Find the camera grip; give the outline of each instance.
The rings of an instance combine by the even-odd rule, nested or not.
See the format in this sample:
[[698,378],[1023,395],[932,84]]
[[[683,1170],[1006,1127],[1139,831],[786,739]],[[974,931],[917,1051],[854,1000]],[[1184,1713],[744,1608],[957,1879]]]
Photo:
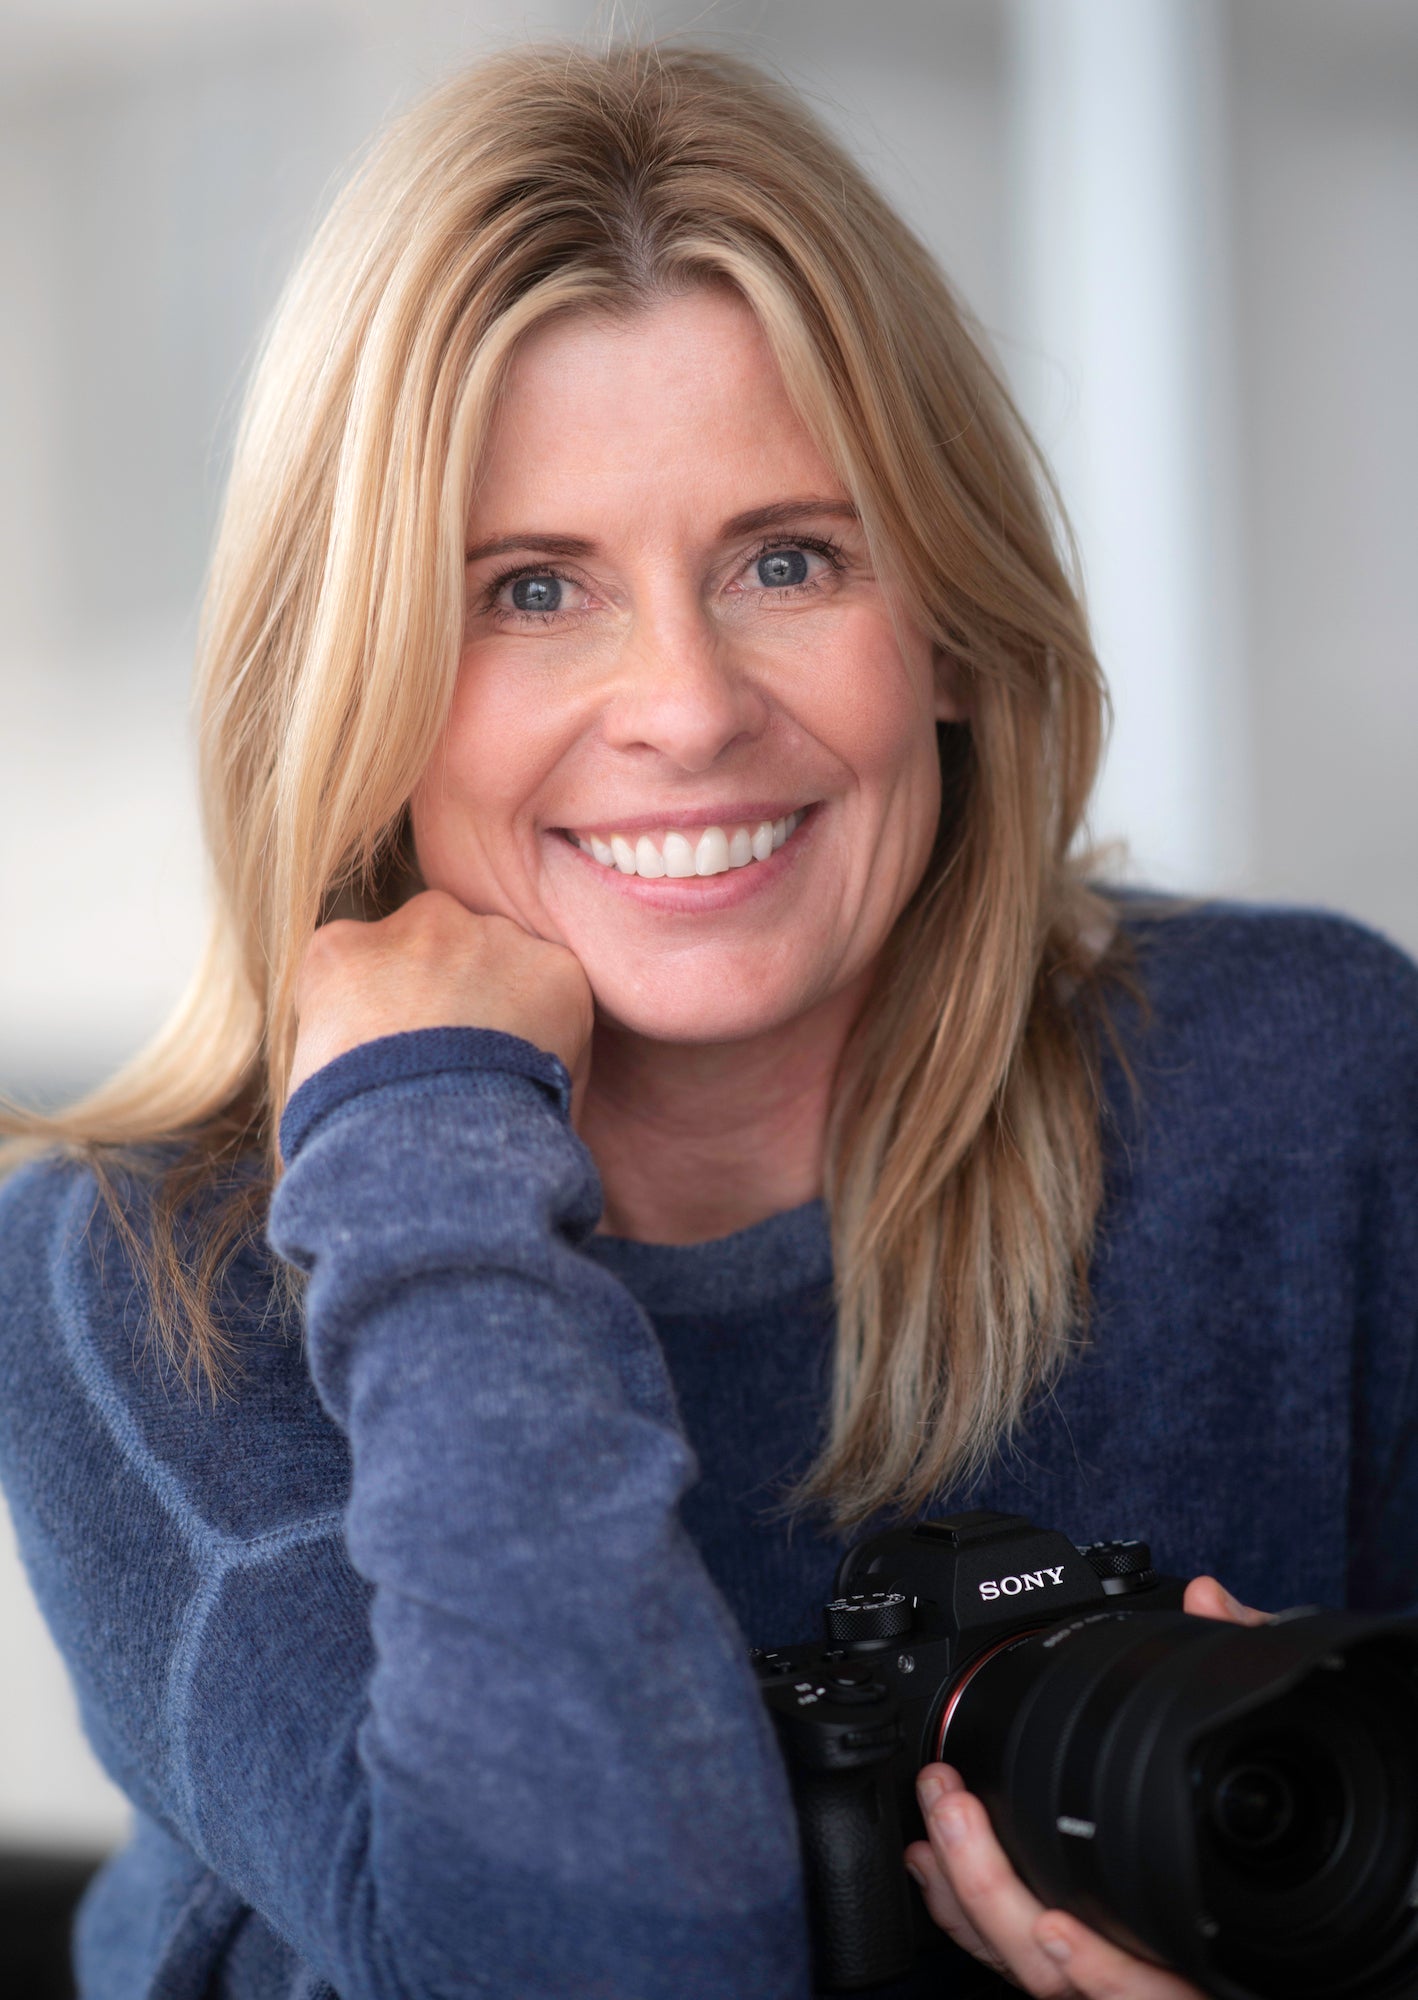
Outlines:
[[830,1991],[853,1991],[905,1975],[914,1965],[914,1925],[892,1761],[884,1760],[845,1770],[825,1771],[790,1765],[814,1946],[815,1984]]

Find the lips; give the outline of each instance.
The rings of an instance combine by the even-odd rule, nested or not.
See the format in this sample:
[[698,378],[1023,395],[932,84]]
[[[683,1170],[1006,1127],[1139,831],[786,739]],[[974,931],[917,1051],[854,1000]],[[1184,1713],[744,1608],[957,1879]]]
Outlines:
[[766,820],[771,823],[809,805],[800,796],[743,798],[736,801],[707,799],[699,801],[683,799],[662,806],[657,812],[625,812],[601,821],[566,821],[559,830],[585,840],[593,834],[608,840],[617,830],[633,839],[643,832],[658,833],[673,829],[700,829],[715,825],[728,829],[745,824],[752,826]]
[[[799,850],[814,839],[821,800],[784,818],[782,843],[763,846],[767,859],[730,860],[728,867],[699,874],[697,862],[700,843],[717,829],[705,827],[689,857],[696,864],[680,878],[664,866],[665,855],[648,839],[650,875],[639,871],[641,835],[632,846],[626,836],[619,837],[625,850],[619,858],[612,850],[610,860],[598,859],[590,846],[593,838],[605,849],[598,836],[579,837],[568,830],[548,830],[576,868],[589,870],[589,880],[661,917],[702,916],[744,904],[784,879],[785,871],[796,874]],[[729,832],[721,826],[717,830],[728,843]],[[707,859],[716,859],[712,845]],[[681,853],[678,865],[683,866],[686,857]],[[796,819],[792,833],[787,826]]]
[[765,818],[751,825],[744,822],[641,832],[637,837],[618,829],[605,838],[568,832],[567,837],[602,866],[647,879],[707,877],[767,861],[794,833],[805,815],[806,807],[771,821]]

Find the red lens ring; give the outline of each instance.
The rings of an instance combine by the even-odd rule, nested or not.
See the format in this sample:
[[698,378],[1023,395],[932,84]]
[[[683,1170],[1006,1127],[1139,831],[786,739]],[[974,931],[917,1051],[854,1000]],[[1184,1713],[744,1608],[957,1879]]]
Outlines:
[[934,1761],[942,1761],[946,1735],[958,1704],[977,1673],[986,1663],[1001,1653],[1049,1628],[1039,1627],[1012,1633],[999,1640],[971,1661],[965,1671],[952,1690],[942,1714],[937,1734]]

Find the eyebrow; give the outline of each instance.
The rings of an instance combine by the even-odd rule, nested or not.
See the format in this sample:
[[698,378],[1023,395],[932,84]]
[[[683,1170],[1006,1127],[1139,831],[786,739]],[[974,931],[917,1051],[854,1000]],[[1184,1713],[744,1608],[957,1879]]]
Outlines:
[[[729,541],[747,533],[759,532],[810,516],[857,521],[857,509],[848,501],[809,496],[781,501],[742,512],[725,521],[719,532],[719,541]],[[598,544],[585,538],[543,533],[526,533],[499,537],[468,549],[465,560],[469,563],[521,550],[570,557],[582,557],[594,554]]]

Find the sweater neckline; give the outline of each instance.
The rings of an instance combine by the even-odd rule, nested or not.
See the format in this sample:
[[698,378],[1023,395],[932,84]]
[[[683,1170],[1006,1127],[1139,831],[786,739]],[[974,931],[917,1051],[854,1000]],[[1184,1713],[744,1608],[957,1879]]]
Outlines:
[[783,1211],[724,1237],[687,1245],[647,1243],[605,1234],[591,1234],[581,1248],[626,1284],[647,1311],[657,1318],[738,1311],[790,1293],[831,1284],[833,1273],[829,1222],[824,1201],[815,1199],[794,1209]]

